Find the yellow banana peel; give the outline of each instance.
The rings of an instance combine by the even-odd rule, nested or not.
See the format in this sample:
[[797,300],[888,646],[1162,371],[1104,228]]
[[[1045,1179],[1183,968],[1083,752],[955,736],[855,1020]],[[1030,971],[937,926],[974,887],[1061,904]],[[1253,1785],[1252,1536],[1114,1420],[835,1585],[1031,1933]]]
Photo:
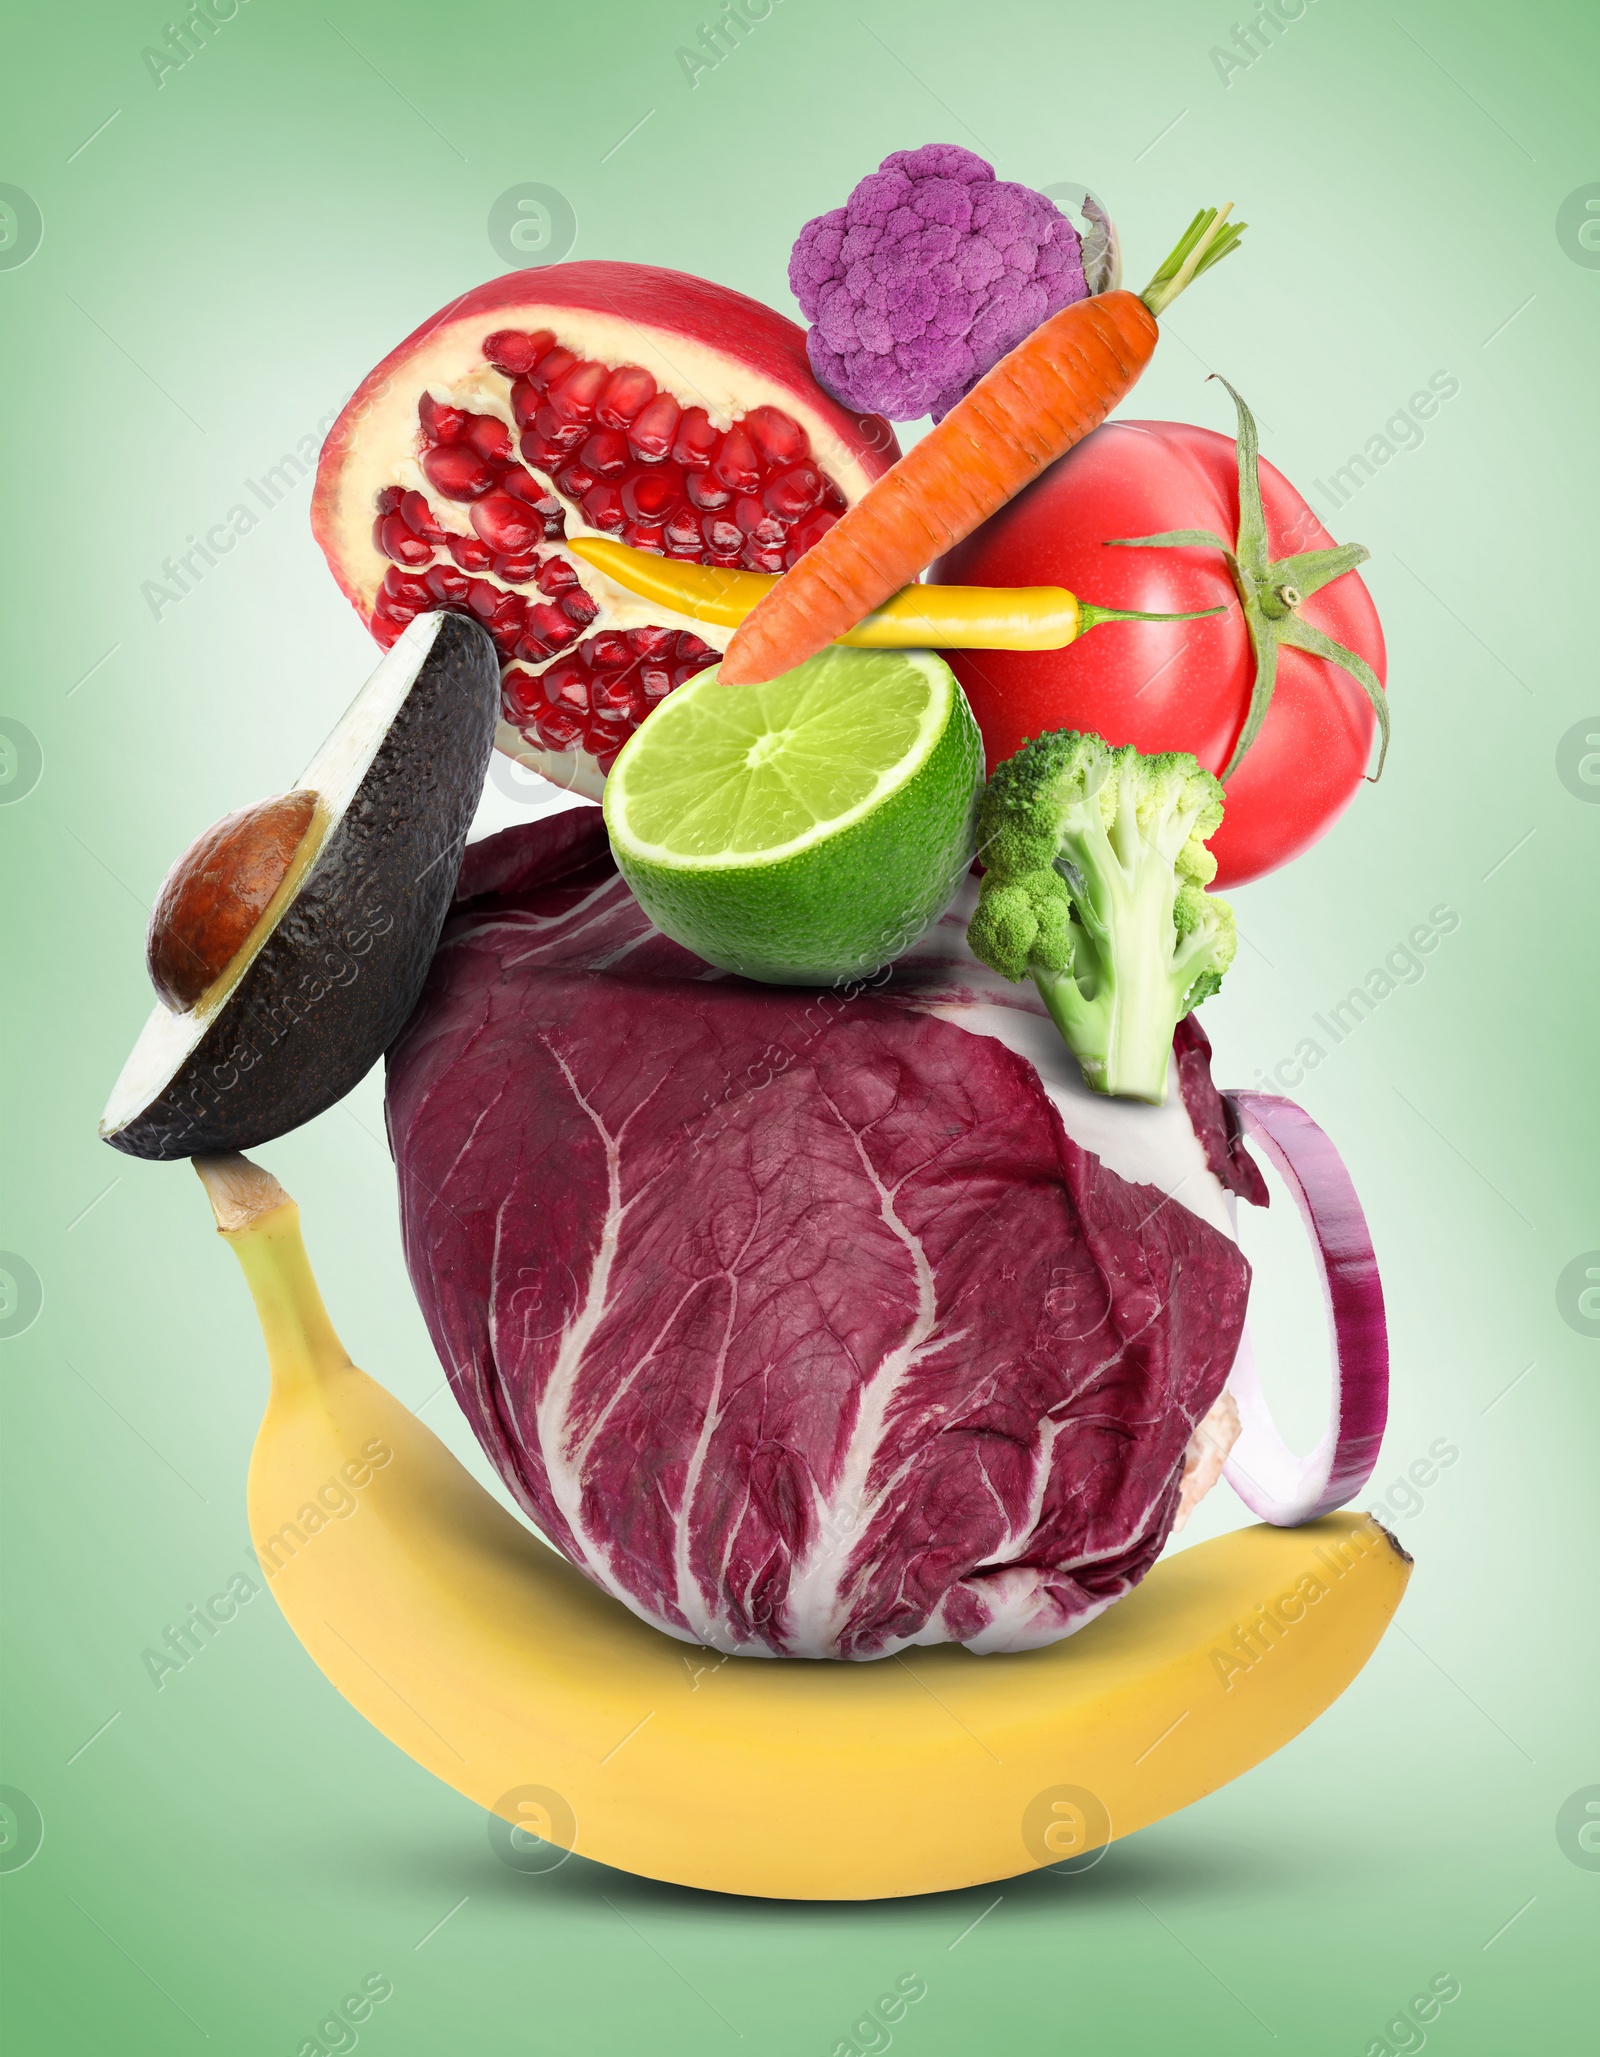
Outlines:
[[327,1316],[303,1246],[298,1210],[269,1175],[238,1157],[196,1161],[254,1298],[269,1356],[271,1391],[249,1470],[249,1521],[256,1550],[279,1606],[313,1659],[352,1705],[401,1749],[479,1805],[563,1848],[656,1880],[745,1895],[813,1899],[873,1898],[958,1888],[1085,1858],[1235,1778],[1295,1736],[1344,1690],[1371,1654],[1405,1590],[1411,1561],[1376,1521],[1344,1512],[1292,1530],[1252,1526],[1161,1561],[1132,1593],[1071,1639],[1032,1653],[977,1657],[958,1647],[915,1649],[870,1664],[731,1658],[667,1637],[600,1592],[502,1507],[398,1400],[350,1362]]

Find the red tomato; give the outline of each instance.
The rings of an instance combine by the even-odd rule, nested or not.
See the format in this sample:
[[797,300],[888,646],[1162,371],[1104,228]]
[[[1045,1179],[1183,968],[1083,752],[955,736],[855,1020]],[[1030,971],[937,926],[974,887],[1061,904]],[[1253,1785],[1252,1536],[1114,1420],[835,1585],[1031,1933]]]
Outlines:
[[[1046,652],[946,651],[983,732],[990,768],[1050,728],[1079,728],[1147,752],[1183,748],[1218,775],[1232,753],[1248,709],[1256,667],[1243,613],[1222,553],[1199,547],[1107,549],[1106,540],[1191,528],[1210,529],[1231,544],[1238,528],[1237,456],[1233,439],[1201,427],[1169,422],[1119,421],[1103,425],[936,565],[929,576],[944,583],[1065,586],[1083,601],[1141,611],[1172,612],[1224,605],[1227,614],[1186,623],[1105,623],[1065,649]],[[1226,786],[1225,822],[1211,841],[1221,887],[1259,877],[1300,853],[1328,829],[1362,782],[1377,721],[1360,686],[1333,662],[1283,645],[1270,709],[1258,736]],[[1376,608],[1358,573],[1348,571],[1301,603],[1298,613],[1385,676],[1385,648]],[[1292,486],[1263,458],[1259,470],[1271,560],[1335,542]]]

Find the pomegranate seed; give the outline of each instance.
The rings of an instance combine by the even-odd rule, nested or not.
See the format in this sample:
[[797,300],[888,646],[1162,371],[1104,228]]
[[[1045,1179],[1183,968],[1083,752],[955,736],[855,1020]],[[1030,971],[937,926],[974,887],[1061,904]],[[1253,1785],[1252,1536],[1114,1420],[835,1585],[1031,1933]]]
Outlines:
[[579,584],[578,576],[572,565],[561,557],[552,557],[545,560],[539,571],[537,582],[540,591],[548,595],[556,595]]
[[603,363],[583,359],[548,389],[549,403],[565,421],[587,423],[592,420],[596,403],[609,375],[608,369]]
[[596,716],[614,718],[631,716],[632,683],[626,672],[618,672],[597,679],[592,692],[592,708]]
[[398,511],[404,496],[404,489],[398,486],[392,486],[381,489],[377,496],[376,508],[377,514],[381,517]]
[[542,390],[527,378],[518,378],[512,385],[510,399],[514,417],[519,428],[526,429],[534,419],[543,400]]
[[656,382],[648,372],[638,366],[623,366],[612,372],[604,385],[595,408],[595,420],[605,428],[624,430],[646,404],[656,395]]
[[594,475],[576,459],[564,465],[556,475],[556,483],[560,490],[571,499],[581,501],[583,497],[596,483]]
[[665,538],[668,549],[675,553],[698,551],[701,541],[698,522],[692,510],[687,508],[680,508],[665,528]]
[[[732,511],[732,518],[747,537],[765,520],[772,519],[767,514],[761,500],[753,494],[748,493],[738,496]],[[781,528],[778,540],[782,541]]]
[[467,414],[445,403],[436,402],[430,393],[424,392],[419,399],[418,408],[419,423],[427,437],[436,444],[447,444],[456,441],[466,432]]
[[514,655],[530,662],[537,662],[547,658],[553,654],[549,646],[533,631],[526,628],[515,649]]
[[586,439],[579,453],[579,460],[596,478],[614,481],[622,478],[629,468],[630,455],[626,437],[613,427],[596,430]]
[[548,600],[528,605],[526,616],[526,633],[536,637],[553,649],[566,646],[576,638],[577,630],[559,606]]
[[386,650],[392,647],[401,632],[403,624],[394,620],[381,611],[375,610],[369,627],[374,639],[382,649]]
[[608,482],[593,485],[583,496],[581,502],[584,519],[594,528],[611,533],[619,533],[626,524],[626,515],[617,489]]
[[675,642],[677,632],[669,628],[652,625],[628,631],[628,640],[633,650],[642,657],[660,657],[670,654]]
[[741,424],[736,423],[723,438],[716,457],[710,468],[710,477],[734,491],[752,492],[760,480],[760,466],[754,443]]
[[717,660],[721,654],[690,632],[678,632],[677,655],[680,663],[691,662],[702,668]]
[[431,597],[441,604],[458,607],[465,604],[471,582],[463,573],[444,565],[435,565],[425,574],[425,582]]
[[587,433],[585,423],[566,420],[547,399],[539,408],[535,418],[534,433],[547,446],[565,452],[572,452],[584,441]]
[[630,475],[621,488],[622,505],[633,521],[654,525],[664,522],[680,504],[684,485],[684,475],[674,466],[665,465]]
[[711,464],[720,439],[703,407],[691,407],[684,412],[672,446],[673,460],[688,470],[703,470]]
[[690,470],[685,474],[685,489],[688,499],[693,506],[704,511],[713,511],[727,506],[732,497],[730,492],[715,481],[709,472],[698,472]]
[[562,597],[559,604],[562,613],[580,629],[586,627],[595,620],[599,612],[598,603],[586,592],[579,588],[574,588]]
[[513,666],[504,673],[501,680],[502,710],[507,720],[518,726],[531,722],[547,705],[539,678],[524,668]]
[[744,543],[743,533],[734,522],[720,515],[709,514],[702,518],[702,532],[706,546],[715,555],[737,554],[742,548]]
[[456,565],[465,571],[481,571],[489,568],[492,554],[488,548],[474,537],[463,536],[452,532],[447,535],[447,546]]
[[542,535],[542,523],[524,502],[502,491],[493,491],[471,506],[470,517],[475,532],[492,551],[513,555],[529,552]]
[[510,431],[505,423],[496,416],[477,415],[469,418],[467,442],[482,455],[498,463],[509,462],[512,456]]
[[622,538],[630,547],[654,554],[665,555],[665,546],[662,527],[655,525],[631,523],[622,531]]
[[742,425],[752,442],[763,465],[768,468],[796,465],[810,455],[808,435],[801,425],[779,409],[768,405],[758,405],[743,417]]
[[377,526],[375,539],[381,552],[401,565],[417,566],[429,563],[433,554],[432,546],[415,535],[397,513],[383,518]]
[[762,500],[770,512],[785,521],[796,520],[821,502],[824,481],[814,465],[799,464],[769,480],[762,494]]
[[562,347],[557,347],[543,356],[529,374],[530,379],[545,391],[579,361],[574,353]]
[[629,727],[628,718],[625,714],[618,717],[593,715],[585,727],[583,745],[607,771],[614,763],[628,737]]
[[533,335],[523,332],[505,330],[496,332],[485,339],[482,345],[482,352],[486,360],[506,377],[515,377],[526,373],[537,360],[538,353]]
[[822,505],[836,515],[843,512],[847,504],[843,495],[835,483],[829,479],[825,484],[825,490]]
[[549,667],[541,677],[547,702],[566,709],[587,712],[589,703],[589,688],[586,667],[577,658],[568,658]]
[[556,710],[547,710],[535,718],[534,729],[538,740],[547,747],[555,751],[565,752],[573,749],[582,737],[583,725],[580,717]]
[[430,544],[439,545],[445,542],[445,531],[438,524],[424,495],[414,490],[405,492],[400,499],[398,512],[414,534]]
[[538,560],[532,553],[519,555],[501,554],[494,556],[491,567],[499,578],[507,584],[518,585],[530,582],[533,578]]
[[788,537],[788,546],[800,554],[810,548],[833,526],[838,516],[831,510],[822,507],[793,528]]
[[546,540],[564,536],[564,512],[560,503],[543,484],[518,466],[507,469],[500,479],[500,488],[531,506],[542,522]]
[[629,445],[635,455],[641,462],[654,463],[663,460],[673,448],[674,437],[678,432],[680,412],[677,402],[669,394],[658,394],[634,418],[628,432]]
[[488,491],[496,484],[496,467],[469,445],[456,443],[428,449],[422,454],[421,467],[432,486],[447,498],[458,501],[472,501]]
[[645,697],[652,702],[662,700],[673,688],[673,680],[670,668],[654,665],[648,665],[641,668],[640,676]]
[[534,430],[528,430],[521,435],[519,447],[524,462],[548,473],[556,471],[567,456],[566,442],[546,437]]
[[398,570],[390,570],[386,575],[384,583],[385,589],[392,598],[415,607],[426,607],[430,596],[424,578],[406,575]]
[[608,631],[594,637],[584,647],[590,664],[598,668],[611,669],[628,665],[633,657],[625,635],[614,631]]
[[780,573],[785,569],[783,547],[763,547],[752,538],[747,541],[741,553],[740,562],[743,568],[764,573]]

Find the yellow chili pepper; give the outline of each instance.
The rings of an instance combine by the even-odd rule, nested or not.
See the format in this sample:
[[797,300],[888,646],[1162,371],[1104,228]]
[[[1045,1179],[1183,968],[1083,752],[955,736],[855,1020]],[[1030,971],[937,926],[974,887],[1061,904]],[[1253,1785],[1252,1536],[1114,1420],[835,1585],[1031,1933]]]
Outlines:
[[[1172,619],[1167,616],[1131,616],[1085,604],[1064,588],[1049,586],[1013,588],[914,584],[902,589],[837,641],[856,648],[981,648],[1029,651],[1063,648],[1099,621],[1109,619]],[[639,550],[613,540],[586,536],[569,540],[570,550],[634,594],[688,618],[728,627],[737,626],[776,581],[774,575],[704,566]]]

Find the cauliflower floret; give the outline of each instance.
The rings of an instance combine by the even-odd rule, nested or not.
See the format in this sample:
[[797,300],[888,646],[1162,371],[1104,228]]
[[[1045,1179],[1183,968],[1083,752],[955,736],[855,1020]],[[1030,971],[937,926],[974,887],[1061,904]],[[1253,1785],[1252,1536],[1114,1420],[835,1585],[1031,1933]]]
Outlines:
[[1020,184],[997,181],[991,165],[959,145],[934,144],[893,154],[856,186],[844,205],[807,223],[796,240],[789,267],[790,284],[809,322],[808,355],[819,382],[847,406],[902,421],[944,414],[973,384],[1044,319],[1089,294],[1079,232],[1046,196]]

